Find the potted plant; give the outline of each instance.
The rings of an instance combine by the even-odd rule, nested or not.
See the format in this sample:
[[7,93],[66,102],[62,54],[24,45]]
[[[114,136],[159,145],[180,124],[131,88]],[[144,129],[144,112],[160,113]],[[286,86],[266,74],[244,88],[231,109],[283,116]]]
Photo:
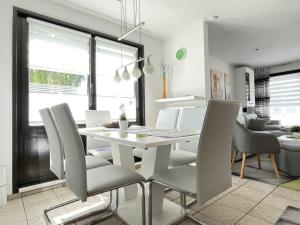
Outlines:
[[125,105],[124,103],[120,105],[120,109],[121,111],[119,123],[120,130],[126,130],[128,127],[128,122],[126,114]]
[[293,136],[296,138],[300,138],[300,126],[298,125],[293,126],[291,128],[291,132],[293,132]]

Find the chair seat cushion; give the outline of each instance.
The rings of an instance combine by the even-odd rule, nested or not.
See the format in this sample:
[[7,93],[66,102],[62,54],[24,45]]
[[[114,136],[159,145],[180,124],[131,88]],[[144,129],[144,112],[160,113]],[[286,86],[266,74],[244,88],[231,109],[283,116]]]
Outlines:
[[93,169],[99,167],[108,165],[112,164],[110,162],[104,159],[97,156],[88,156],[84,157],[86,158],[86,167],[89,171],[89,169]]
[[94,156],[98,156],[102,158],[107,160],[111,160],[112,158],[112,151],[111,147],[102,147],[100,148],[90,149],[89,148],[88,153]]
[[136,172],[126,168],[114,165],[110,165],[106,166],[100,167],[93,169],[87,170],[87,189],[89,194],[107,191],[107,190],[114,189],[122,185],[123,185],[140,181],[145,181],[145,178],[141,175]]
[[142,158],[143,157],[144,149],[138,148],[134,148],[133,151],[134,156],[136,156],[140,158]]
[[167,186],[173,187],[181,191],[193,194],[197,194],[197,180],[196,167],[194,166],[183,166],[179,167],[175,167],[159,173],[157,173],[150,177],[149,180],[154,180],[159,182]]
[[173,150],[175,151],[171,151],[169,165],[172,166],[180,166],[185,165],[192,162],[196,161],[197,155],[197,153],[185,151],[183,150]]

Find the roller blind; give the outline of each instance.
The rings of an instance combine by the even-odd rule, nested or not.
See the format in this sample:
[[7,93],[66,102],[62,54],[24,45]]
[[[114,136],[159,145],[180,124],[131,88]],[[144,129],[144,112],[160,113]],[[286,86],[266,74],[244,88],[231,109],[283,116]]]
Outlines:
[[30,18],[28,18],[30,39],[29,40],[30,53],[29,60],[29,67],[33,69],[45,70],[50,71],[74,74],[83,75],[88,75],[90,70],[89,65],[89,57],[90,41],[91,35],[76,31],[66,28]]
[[291,74],[273,77],[270,78],[270,105],[274,107],[287,106],[300,106],[300,73],[293,73],[295,74]]
[[[97,70],[96,72],[98,76],[106,76],[113,77],[115,74],[115,69],[120,67],[122,62],[121,61],[121,44],[113,41],[108,40],[103,38],[97,37],[96,40],[96,56]],[[134,47],[132,47],[124,44],[122,45],[123,65],[134,61],[137,59],[138,49]],[[131,68],[132,70],[133,65],[132,65],[128,67],[129,72]]]

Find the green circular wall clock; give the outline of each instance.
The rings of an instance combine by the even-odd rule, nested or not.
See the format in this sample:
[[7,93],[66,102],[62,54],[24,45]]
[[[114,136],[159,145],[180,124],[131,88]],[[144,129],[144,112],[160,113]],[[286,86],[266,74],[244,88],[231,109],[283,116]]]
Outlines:
[[186,49],[184,48],[179,49],[176,53],[176,59],[180,61],[184,59],[186,56]]

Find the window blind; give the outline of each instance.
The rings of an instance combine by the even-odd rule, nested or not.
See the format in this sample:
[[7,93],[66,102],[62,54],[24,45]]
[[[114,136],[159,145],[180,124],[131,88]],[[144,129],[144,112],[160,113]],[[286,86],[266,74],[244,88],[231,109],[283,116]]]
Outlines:
[[[136,60],[137,59],[138,49],[124,44],[121,47],[121,44],[116,42],[105,39],[104,38],[96,37],[96,60],[97,68],[96,72],[98,76],[104,76],[113,77],[115,74],[115,70],[120,67],[121,67],[121,64],[125,65]],[[131,71],[134,65],[130,65],[128,69],[129,73]],[[121,48],[122,50],[122,60],[121,57]],[[122,73],[121,69],[119,72]]]
[[73,30],[34,19],[28,18],[27,20],[29,24],[29,46],[30,50],[29,61],[29,67],[33,69],[45,70],[50,71],[74,74],[83,75],[88,75],[90,70],[89,65],[89,57],[90,41],[91,35]]
[[271,107],[290,106],[299,106],[300,104],[300,73],[293,73],[295,74],[291,74],[273,77],[270,78],[270,103]]

